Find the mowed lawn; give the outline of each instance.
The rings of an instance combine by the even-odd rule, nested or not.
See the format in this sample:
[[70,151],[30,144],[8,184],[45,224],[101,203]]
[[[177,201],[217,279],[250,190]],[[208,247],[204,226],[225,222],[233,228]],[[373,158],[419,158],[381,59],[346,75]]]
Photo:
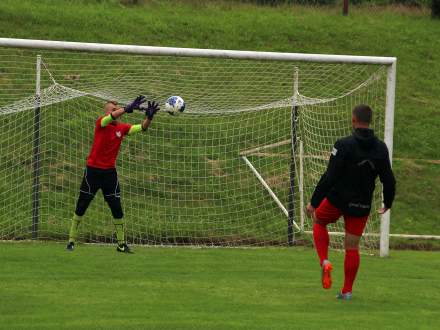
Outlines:
[[369,256],[362,256],[360,270],[352,301],[338,301],[334,297],[343,280],[343,254],[338,252],[330,253],[335,266],[335,286],[327,292],[320,287],[320,274],[314,250],[306,248],[259,248],[255,249],[136,247],[133,255],[118,254],[111,245],[81,245],[72,253],[65,252],[63,243],[5,243],[0,244],[0,329],[57,329],[61,328],[84,329],[291,329],[317,328],[342,329],[374,328],[379,329],[431,329],[440,328],[438,313],[440,306],[440,284],[439,280],[440,256],[439,252],[393,251],[388,259]]

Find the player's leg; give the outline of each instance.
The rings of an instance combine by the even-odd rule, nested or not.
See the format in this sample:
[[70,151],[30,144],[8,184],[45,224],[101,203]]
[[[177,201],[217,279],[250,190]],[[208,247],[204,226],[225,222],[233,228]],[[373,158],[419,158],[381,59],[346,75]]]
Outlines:
[[120,188],[118,180],[116,171],[112,171],[106,175],[107,179],[106,178],[105,182],[102,187],[104,195],[104,198],[111,210],[113,218],[113,222],[115,227],[117,242],[117,251],[122,252],[130,253],[132,252],[126,243],[125,236],[125,224],[123,218],[123,212],[121,202],[120,192]]
[[327,228],[327,224],[336,222],[341,215],[341,211],[334,206],[325,198],[316,210],[313,216],[313,237],[317,253],[319,257],[320,263],[322,270],[322,284],[323,288],[327,289],[331,288],[332,282],[331,275],[332,265],[328,259],[329,240],[329,236]]
[[71,222],[69,233],[69,240],[66,248],[71,251],[74,249],[74,245],[77,237],[78,228],[86,211],[89,206],[95,195],[97,190],[97,186],[95,183],[96,179],[93,174],[86,168],[80,188],[80,193],[76,204],[76,208],[73,216]]
[[327,226],[329,223],[333,223],[337,221],[341,214],[340,210],[334,206],[325,198],[323,200],[313,215],[313,236],[316,250],[320,260],[320,264],[322,267],[323,262],[328,259],[329,237]]
[[80,191],[80,195],[78,198],[75,211],[73,216],[71,220],[71,224],[69,232],[69,243],[73,242],[74,243],[76,241],[78,228],[87,209],[94,197],[93,195],[87,195],[81,192]]
[[344,216],[345,224],[345,248],[344,271],[344,285],[340,293],[337,297],[340,299],[350,300],[352,296],[352,289],[359,267],[360,263],[359,246],[360,240],[368,218],[368,216],[364,217],[356,217]]
[[111,210],[113,217],[113,222],[115,227],[117,242],[117,251],[121,252],[132,253],[131,249],[127,245],[125,237],[125,224],[123,218],[123,214],[120,197],[112,196],[106,196],[105,199],[109,206]]
[[316,250],[320,261],[320,265],[322,266],[323,261],[328,259],[329,237],[326,223],[321,221],[314,214],[313,219],[314,220],[313,227],[313,237]]

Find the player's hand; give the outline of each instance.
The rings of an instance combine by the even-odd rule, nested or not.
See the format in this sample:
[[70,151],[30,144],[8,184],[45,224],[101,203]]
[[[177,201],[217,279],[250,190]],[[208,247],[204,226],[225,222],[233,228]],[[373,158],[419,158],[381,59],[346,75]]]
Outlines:
[[151,121],[156,113],[156,112],[160,110],[159,104],[157,102],[153,101],[148,101],[148,107],[141,109],[144,110],[147,118]]
[[379,213],[378,214],[382,215],[388,211],[389,209],[390,208],[382,207],[384,208],[380,208],[377,212]]
[[142,103],[146,102],[146,100],[145,96],[141,95],[140,94],[137,98],[127,105],[126,105],[124,109],[126,113],[132,113],[134,109],[139,109]]
[[312,203],[308,203],[306,207],[306,210],[307,214],[309,217],[313,215],[315,211],[315,208],[310,204]]

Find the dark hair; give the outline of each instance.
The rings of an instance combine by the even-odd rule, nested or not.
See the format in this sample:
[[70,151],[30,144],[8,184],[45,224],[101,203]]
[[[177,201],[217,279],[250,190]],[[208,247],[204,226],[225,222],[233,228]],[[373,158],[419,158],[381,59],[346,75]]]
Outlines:
[[352,113],[356,118],[359,122],[363,123],[370,124],[372,119],[373,111],[368,105],[360,104],[361,105],[357,105],[353,110]]

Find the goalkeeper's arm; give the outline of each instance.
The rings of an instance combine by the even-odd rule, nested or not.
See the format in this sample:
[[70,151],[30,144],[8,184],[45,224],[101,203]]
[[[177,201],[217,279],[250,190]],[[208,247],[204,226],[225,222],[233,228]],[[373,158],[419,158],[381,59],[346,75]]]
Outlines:
[[115,120],[123,114],[125,113],[125,112],[124,108],[117,108],[117,109],[113,111],[109,114],[103,117],[101,121],[101,126],[102,128],[105,127],[114,120]]
[[139,109],[142,104],[142,103],[146,102],[145,96],[141,95],[134,100],[123,108],[117,106],[117,102],[111,101],[106,104],[106,109],[108,105],[112,108],[109,109],[110,113],[105,116],[101,121],[101,127],[104,127],[108,125],[111,121],[115,120],[121,116],[125,113],[132,113],[134,109]]
[[146,131],[150,125],[156,112],[160,110],[158,103],[148,101],[148,106],[145,108],[140,108],[140,110],[145,112],[146,116],[146,118],[141,122],[143,123],[131,126],[130,131],[129,129],[128,135],[129,135],[142,131]]
[[150,119],[146,118],[141,122],[143,123],[140,124],[132,125],[128,133],[128,135],[131,135],[137,133],[137,132],[146,131],[150,125],[151,121]]

